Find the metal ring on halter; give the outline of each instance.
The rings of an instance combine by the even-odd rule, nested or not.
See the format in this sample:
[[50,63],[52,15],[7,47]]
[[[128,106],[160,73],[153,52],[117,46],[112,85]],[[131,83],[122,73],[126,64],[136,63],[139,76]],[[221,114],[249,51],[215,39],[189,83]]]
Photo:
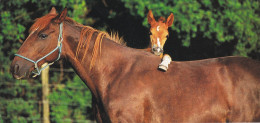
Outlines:
[[[62,40],[63,42],[62,33],[63,23],[60,23],[60,27],[59,29],[60,33],[59,31],[58,42],[57,47],[47,54],[39,59],[35,61],[23,56],[19,54],[15,54],[15,56],[17,56],[29,61],[33,63],[34,63],[36,71],[35,73],[33,70],[32,74],[33,73],[36,75],[40,75],[41,71],[45,69],[47,67],[53,64],[54,62],[59,60],[60,58],[61,53],[62,49]],[[49,63],[45,66],[43,68],[39,69],[37,63],[39,62],[53,53],[57,50],[58,49],[59,49],[58,51],[59,53],[57,59],[53,62]]]

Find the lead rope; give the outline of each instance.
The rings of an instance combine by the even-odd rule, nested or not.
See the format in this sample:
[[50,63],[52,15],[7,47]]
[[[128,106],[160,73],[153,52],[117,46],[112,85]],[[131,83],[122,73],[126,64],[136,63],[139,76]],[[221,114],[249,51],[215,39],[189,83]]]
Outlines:
[[[58,42],[57,47],[50,52],[46,55],[36,61],[30,59],[19,54],[15,54],[15,56],[17,56],[29,61],[33,63],[34,63],[36,71],[36,72],[33,71],[32,73],[36,74],[32,77],[37,77],[35,76],[40,75],[42,70],[43,70],[54,63],[55,62],[59,60],[60,58],[61,53],[62,49],[62,43],[63,39],[62,34],[63,28],[62,30],[63,26],[63,23],[60,23],[59,30]],[[58,53],[59,52],[58,56],[56,60],[50,63],[49,63],[45,66],[40,69],[39,70],[37,63],[38,65],[38,61],[39,62],[50,55],[57,50],[58,49],[59,49]]]

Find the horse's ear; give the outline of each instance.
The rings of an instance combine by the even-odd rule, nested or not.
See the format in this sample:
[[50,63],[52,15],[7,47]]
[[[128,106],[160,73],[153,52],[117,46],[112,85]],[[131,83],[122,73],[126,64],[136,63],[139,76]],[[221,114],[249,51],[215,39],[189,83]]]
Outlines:
[[173,24],[174,18],[174,16],[172,12],[169,17],[167,19],[166,23],[168,26],[169,27]]
[[49,14],[57,14],[55,7],[52,7],[51,12],[50,10]]
[[55,18],[55,22],[58,23],[60,23],[64,21],[67,15],[67,8],[66,8],[60,13],[62,14],[60,14]]
[[153,15],[152,10],[149,10],[147,17],[149,25],[150,24],[152,24],[155,20]]

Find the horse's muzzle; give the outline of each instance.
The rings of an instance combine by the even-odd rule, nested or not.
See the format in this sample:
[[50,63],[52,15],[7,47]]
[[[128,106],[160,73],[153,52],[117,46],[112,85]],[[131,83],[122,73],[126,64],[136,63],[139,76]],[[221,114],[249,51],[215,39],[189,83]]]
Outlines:
[[162,54],[163,53],[163,49],[159,47],[153,47],[152,50],[153,53],[158,56]]
[[23,61],[15,61],[17,62],[13,62],[11,65],[11,69],[10,70],[12,74],[15,79],[20,79],[29,78],[30,74],[31,69],[30,71],[30,69],[34,66],[31,65],[31,63],[27,64],[22,62]]

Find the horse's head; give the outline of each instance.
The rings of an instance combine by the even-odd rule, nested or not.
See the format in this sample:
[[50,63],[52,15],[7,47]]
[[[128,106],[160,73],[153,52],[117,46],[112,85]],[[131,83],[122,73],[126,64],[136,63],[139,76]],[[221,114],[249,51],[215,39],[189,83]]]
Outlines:
[[147,16],[149,24],[151,25],[150,32],[150,37],[152,52],[156,55],[161,55],[163,52],[163,47],[167,39],[169,33],[168,32],[168,27],[170,27],[173,23],[174,19],[174,15],[171,13],[169,17],[167,19],[165,23],[164,21],[166,20],[162,17],[160,17],[160,18],[157,22],[154,18],[153,14],[151,10],[149,10],[149,12]]
[[64,9],[62,13],[58,15],[55,8],[51,8],[53,9],[46,15],[42,17],[37,19],[30,29],[30,33],[29,35],[20,48],[14,58],[11,65],[11,71],[14,77],[14,78],[18,79],[27,78],[32,74],[29,73],[33,72],[37,75],[39,75],[42,69],[40,69],[42,64],[47,63],[50,65],[52,63],[60,58],[61,54],[63,36],[62,32],[63,28],[63,21],[66,17],[67,11],[67,9]]

